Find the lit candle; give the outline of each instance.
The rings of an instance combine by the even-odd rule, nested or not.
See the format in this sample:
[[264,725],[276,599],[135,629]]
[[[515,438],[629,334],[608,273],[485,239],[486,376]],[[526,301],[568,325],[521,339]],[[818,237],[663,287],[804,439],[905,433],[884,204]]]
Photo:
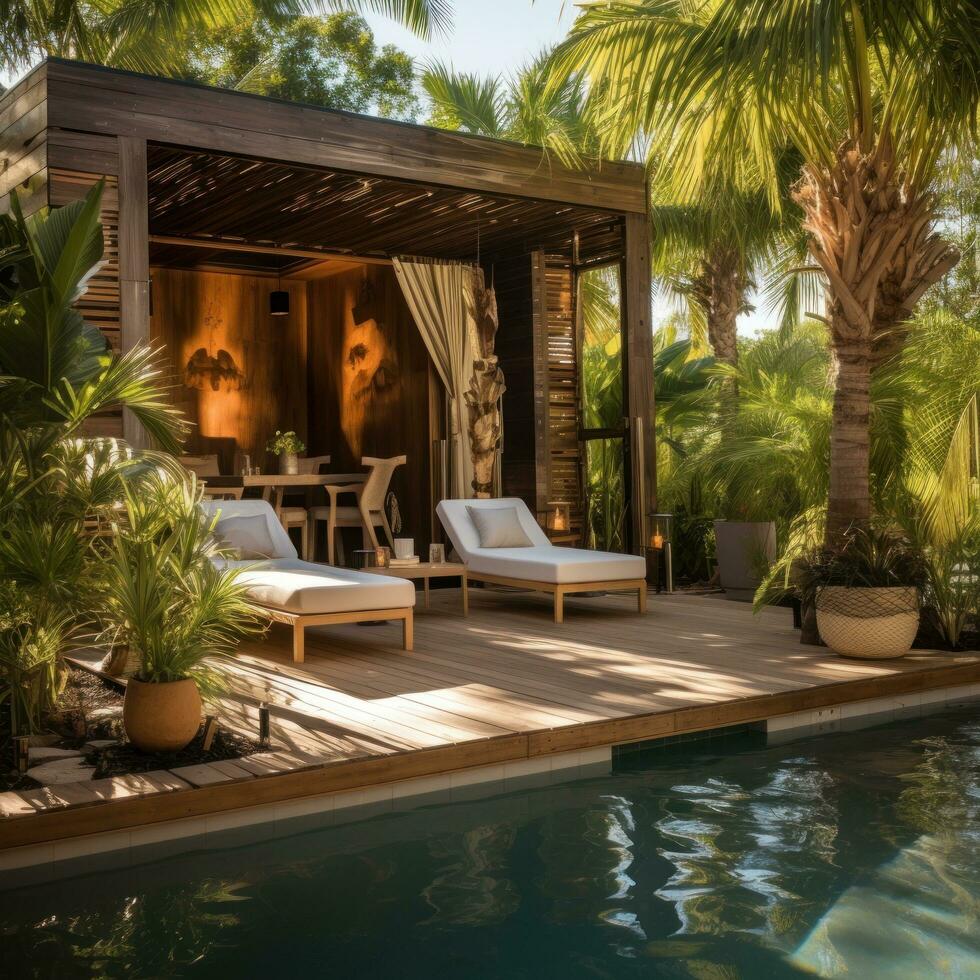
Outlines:
[[562,531],[566,530],[565,519],[560,507],[556,507],[554,515],[553,526],[554,530],[558,531]]
[[662,549],[664,541],[663,535],[656,531],[652,537],[652,547],[655,549]]

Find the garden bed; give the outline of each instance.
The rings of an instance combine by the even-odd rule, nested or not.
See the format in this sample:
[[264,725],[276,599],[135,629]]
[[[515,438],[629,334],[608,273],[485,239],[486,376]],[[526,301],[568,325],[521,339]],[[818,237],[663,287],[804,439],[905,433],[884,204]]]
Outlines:
[[17,771],[14,742],[5,713],[0,742],[0,791],[27,790],[49,785],[158,771],[237,759],[261,751],[260,743],[218,728],[208,749],[204,748],[204,726],[187,748],[175,753],[144,753],[134,748],[127,740],[122,726],[123,688],[82,668],[70,665],[58,711],[48,719],[49,732],[31,737],[29,769],[26,775]]

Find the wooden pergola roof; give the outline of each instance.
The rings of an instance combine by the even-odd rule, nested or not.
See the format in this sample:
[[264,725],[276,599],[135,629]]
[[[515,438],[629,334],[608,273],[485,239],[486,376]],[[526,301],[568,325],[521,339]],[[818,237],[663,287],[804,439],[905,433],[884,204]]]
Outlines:
[[570,168],[545,159],[539,147],[332,110],[50,57],[17,85],[18,90],[44,84],[47,129],[129,137],[202,151],[417,183],[458,190],[599,209],[620,214],[647,212],[644,167],[626,161],[600,161],[587,168]]
[[[534,247],[568,251],[575,232],[595,234],[618,223],[618,217],[606,211],[551,202],[473,192],[297,165],[156,145],[148,147],[149,228],[154,240],[182,237],[215,244],[214,261],[222,245],[290,248],[337,254],[384,257],[405,253],[457,258],[521,252]],[[159,242],[154,246],[157,259],[164,255]]]

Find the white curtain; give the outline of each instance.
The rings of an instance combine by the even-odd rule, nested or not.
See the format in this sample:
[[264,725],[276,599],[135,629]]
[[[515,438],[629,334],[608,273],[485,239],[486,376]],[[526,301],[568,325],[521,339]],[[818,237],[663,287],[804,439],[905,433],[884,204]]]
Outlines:
[[464,399],[473,371],[473,352],[469,328],[468,297],[472,288],[472,266],[456,263],[452,264],[423,258],[394,257],[393,266],[404,296],[447,393],[449,413],[450,497],[460,499],[472,496],[473,464],[469,448],[467,408]]

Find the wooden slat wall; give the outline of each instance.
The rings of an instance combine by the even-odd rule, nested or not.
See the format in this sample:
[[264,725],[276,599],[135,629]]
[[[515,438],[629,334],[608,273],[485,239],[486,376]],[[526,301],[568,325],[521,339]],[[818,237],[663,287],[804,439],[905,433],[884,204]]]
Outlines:
[[546,388],[547,392],[546,415],[548,432],[547,443],[547,503],[559,501],[571,504],[570,529],[574,534],[581,531],[583,516],[581,467],[579,380],[576,327],[574,272],[569,259],[559,255],[550,255],[545,258],[544,278],[545,284]]
[[0,212],[9,211],[9,195],[15,191],[19,194],[22,208],[27,215],[47,205],[47,179],[48,157],[47,138],[48,108],[45,66],[41,66],[0,97]]

